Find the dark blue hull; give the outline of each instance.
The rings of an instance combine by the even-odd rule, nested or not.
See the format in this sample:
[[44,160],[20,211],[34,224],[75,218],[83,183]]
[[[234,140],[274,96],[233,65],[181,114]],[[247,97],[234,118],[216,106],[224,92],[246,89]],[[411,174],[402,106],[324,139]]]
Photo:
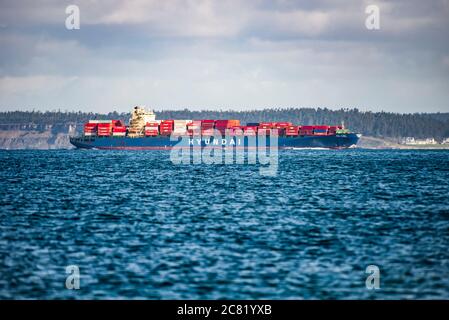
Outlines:
[[[76,148],[97,149],[119,149],[142,150],[150,150],[167,149],[187,147],[204,147],[208,146],[225,147],[248,148],[256,147],[260,144],[265,146],[270,146],[270,138],[266,139],[267,143],[263,142],[260,138],[239,136],[231,137],[224,137],[221,139],[210,137],[186,137],[175,139],[165,136],[132,138],[130,137],[86,137],[71,137],[70,141]],[[278,137],[277,145],[280,148],[347,148],[355,146],[358,142],[359,136],[353,132],[347,134],[343,134],[320,136]]]

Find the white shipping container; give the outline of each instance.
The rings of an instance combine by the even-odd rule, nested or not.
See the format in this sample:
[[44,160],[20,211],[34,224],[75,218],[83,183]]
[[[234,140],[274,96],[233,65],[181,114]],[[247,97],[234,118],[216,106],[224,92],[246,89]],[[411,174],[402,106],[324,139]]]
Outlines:
[[113,132],[113,136],[126,136],[126,132]]
[[112,120],[89,120],[88,124],[89,123],[97,124],[102,123],[112,123]]
[[180,123],[185,124],[192,121],[190,120],[174,120],[174,124],[178,124],[176,123],[182,124]]

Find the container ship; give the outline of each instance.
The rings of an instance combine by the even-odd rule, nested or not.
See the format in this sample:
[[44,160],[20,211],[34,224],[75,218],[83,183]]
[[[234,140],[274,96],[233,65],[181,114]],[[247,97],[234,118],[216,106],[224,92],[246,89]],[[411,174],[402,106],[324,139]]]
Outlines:
[[277,139],[277,147],[282,148],[323,148],[338,149],[355,147],[361,135],[351,132],[342,125],[337,126],[323,125],[296,125],[290,122],[266,122],[241,124],[239,120],[156,120],[156,116],[153,111],[148,111],[143,107],[138,106],[133,109],[128,126],[120,120],[91,120],[84,124],[83,133],[78,136],[70,137],[71,144],[78,148],[89,149],[116,149],[147,150],[170,149],[178,147],[198,147],[202,148],[208,146],[246,148],[256,147],[264,142],[264,146],[268,146],[275,135]]

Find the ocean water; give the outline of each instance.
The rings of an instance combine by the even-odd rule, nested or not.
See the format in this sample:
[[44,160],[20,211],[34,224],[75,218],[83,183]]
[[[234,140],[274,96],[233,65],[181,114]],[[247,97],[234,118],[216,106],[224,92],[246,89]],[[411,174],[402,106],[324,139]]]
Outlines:
[[[449,299],[449,151],[355,150],[293,150],[280,152],[277,176],[260,175],[259,165],[240,164],[226,165],[174,165],[166,151],[93,151],[71,150],[49,151],[0,151],[0,299],[418,299]],[[368,265],[376,265],[380,271],[379,288],[370,290],[366,286]],[[79,290],[66,289],[67,266],[79,267]]]

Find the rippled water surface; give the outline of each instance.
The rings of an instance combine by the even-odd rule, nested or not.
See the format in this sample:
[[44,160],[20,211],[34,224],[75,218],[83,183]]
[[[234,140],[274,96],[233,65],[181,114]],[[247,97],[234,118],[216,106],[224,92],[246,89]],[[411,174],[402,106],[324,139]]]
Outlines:
[[[0,298],[53,298],[238,299],[358,299],[449,298],[449,151],[373,151],[363,150],[321,151],[293,150],[280,152],[279,174],[275,177],[261,176],[257,165],[173,165],[166,151],[135,152],[66,150],[62,151],[0,151]],[[365,268],[372,263],[380,268],[380,290],[367,290]],[[65,286],[67,265],[78,265],[81,275],[79,290],[67,290]]]

